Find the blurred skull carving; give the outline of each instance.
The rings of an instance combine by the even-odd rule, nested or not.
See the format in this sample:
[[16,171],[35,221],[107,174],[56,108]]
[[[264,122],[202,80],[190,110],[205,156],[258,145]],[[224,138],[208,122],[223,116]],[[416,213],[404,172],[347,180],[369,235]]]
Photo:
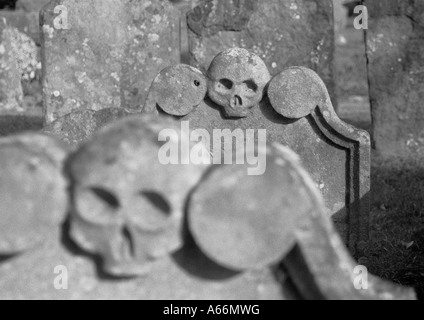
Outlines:
[[[89,142],[81,148],[69,163],[68,168],[73,182],[73,209],[71,223],[71,237],[82,248],[103,258],[103,270],[112,276],[123,277],[141,276],[148,272],[153,261],[176,251],[183,246],[182,229],[184,209],[188,193],[196,185],[204,170],[204,166],[188,165],[162,165],[158,159],[158,153],[163,143],[157,141],[161,130],[175,127],[174,131],[183,134],[175,123],[151,116],[145,117],[131,117],[116,123],[100,132]],[[180,136],[180,140],[188,138]]]

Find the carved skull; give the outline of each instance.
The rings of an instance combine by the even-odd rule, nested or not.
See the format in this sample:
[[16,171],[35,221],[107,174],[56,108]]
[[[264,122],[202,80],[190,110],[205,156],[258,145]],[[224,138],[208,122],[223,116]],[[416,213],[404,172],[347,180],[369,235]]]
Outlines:
[[184,165],[166,165],[160,163],[158,155],[165,142],[158,142],[160,133],[165,129],[176,133],[181,140],[189,138],[180,129],[176,122],[152,116],[137,116],[127,118],[104,129],[97,134],[74,155],[69,162],[68,169],[73,182],[73,206],[71,224],[71,236],[77,244],[87,251],[100,255],[103,259],[103,268],[106,273],[120,277],[139,276],[148,272],[154,260],[176,251],[182,247],[182,233],[183,215],[187,194],[196,185],[206,166]]
[[249,109],[259,104],[263,97],[264,90],[271,78],[270,74],[265,63],[259,56],[244,49],[239,48],[235,48],[220,53],[212,62],[208,72],[209,83],[208,84],[208,93],[210,98],[217,104],[225,108],[226,116],[239,118],[247,116]]

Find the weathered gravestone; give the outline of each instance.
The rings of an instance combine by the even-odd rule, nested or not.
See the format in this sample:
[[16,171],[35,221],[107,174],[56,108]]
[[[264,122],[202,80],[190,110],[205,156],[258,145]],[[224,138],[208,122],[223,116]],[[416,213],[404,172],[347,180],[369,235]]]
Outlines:
[[422,154],[424,143],[424,110],[423,106],[424,92],[424,37],[424,3],[420,1],[382,0],[364,1],[369,10],[370,18],[367,34],[367,46],[368,66],[373,122],[373,137],[377,151],[384,156],[407,155],[409,150],[419,150]]
[[24,89],[36,78],[41,67],[38,60],[38,50],[36,45],[32,39],[15,28],[10,27],[9,23],[0,17],[0,118],[0,136],[7,135],[32,129],[35,130],[42,128],[42,118],[36,111],[34,97],[25,96],[29,91]]
[[346,45],[346,39],[343,34],[347,25],[348,14],[348,10],[345,6],[345,2],[349,1],[347,0],[333,0],[334,14],[334,22],[335,36],[335,40],[336,44]]
[[9,27],[4,19],[0,19],[0,111],[19,111],[21,108],[21,104],[23,97],[23,93],[21,83],[21,76],[13,49],[14,45],[14,33],[13,29]]
[[179,62],[180,57],[179,46],[179,31],[180,13],[166,0],[156,0],[152,1],[142,0],[133,1],[127,0],[53,0],[43,9],[41,25],[42,35],[42,58],[44,75],[43,86],[44,102],[47,124],[74,111],[85,108],[96,111],[106,108],[126,108],[137,111],[144,102],[151,79],[164,67]]
[[11,11],[0,11],[0,18],[5,18],[10,26],[17,28],[21,32],[26,34],[29,36],[38,44],[40,43],[39,28],[39,13],[34,11],[28,12],[21,10]]
[[4,17],[8,22],[8,24],[16,28],[20,31],[28,35],[38,44],[40,44],[39,29],[39,11],[51,0],[19,0],[16,4],[16,10],[8,10],[0,11],[0,17]]
[[[100,131],[68,160],[68,171],[72,184],[72,212],[65,229],[50,223],[49,232],[44,232],[45,241],[18,256],[0,258],[0,298],[53,299],[313,299],[414,299],[412,290],[397,287],[370,276],[368,290],[358,290],[354,288],[355,264],[348,254],[325,212],[322,199],[308,174],[300,167],[297,157],[285,147],[276,145],[258,151],[267,160],[267,169],[264,175],[257,177],[247,175],[249,165],[163,165],[157,160],[160,149],[170,143],[178,144],[190,138],[174,121],[143,116],[124,119]],[[160,143],[157,138],[165,130],[174,132],[173,140]],[[69,281],[68,290],[60,290],[64,282]]]
[[[357,129],[341,121],[334,111],[326,87],[318,75],[309,69],[298,67],[290,68],[277,74],[272,80],[263,59],[244,49],[237,48],[224,51],[215,58],[205,76],[195,68],[181,65],[164,69],[153,82],[147,102],[143,112],[167,114],[178,118],[183,124],[191,129],[206,129],[206,137],[201,138],[209,144],[217,162],[221,161],[221,155],[232,151],[234,146],[242,146],[253,141],[258,144],[264,139],[268,142],[277,142],[289,147],[299,154],[306,168],[312,175],[326,202],[327,214],[333,217],[343,239],[354,255],[360,256],[368,238],[370,174],[370,139],[367,132]],[[215,142],[223,139],[228,142],[215,147]],[[218,137],[214,136],[214,130],[218,130]]]
[[190,58],[190,64],[203,71],[207,70],[214,57],[223,50],[234,47],[240,47],[245,48],[259,55],[266,63],[273,76],[290,66],[303,66],[315,70],[325,82],[333,98],[334,85],[333,80],[334,28],[334,22],[332,0],[295,0],[291,1],[271,0],[204,0],[188,14]]

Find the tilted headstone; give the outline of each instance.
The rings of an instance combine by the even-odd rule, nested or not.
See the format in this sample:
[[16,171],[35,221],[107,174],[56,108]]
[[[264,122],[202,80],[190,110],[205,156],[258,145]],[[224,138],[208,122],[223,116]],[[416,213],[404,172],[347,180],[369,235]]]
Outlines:
[[259,55],[266,63],[273,76],[291,66],[303,66],[315,70],[325,82],[333,98],[333,86],[334,22],[332,0],[283,1],[279,0],[204,0],[188,14],[190,58],[190,64],[203,71],[207,70],[214,57],[220,52],[233,47],[240,47],[245,48]]
[[[414,299],[413,290],[399,288],[369,276],[369,290],[356,290],[354,284],[355,264],[347,252],[324,210],[323,201],[310,177],[300,166],[296,155],[286,148],[278,145],[258,150],[258,154],[266,160],[267,170],[263,176],[252,176],[248,174],[249,165],[237,164],[209,166],[192,163],[188,165],[163,164],[159,162],[160,149],[187,142],[189,147],[196,147],[196,142],[189,143],[189,136],[173,121],[145,116],[124,119],[100,131],[68,160],[68,171],[71,180],[72,208],[69,223],[61,229],[51,225],[42,246],[35,247],[19,256],[0,259],[0,298],[59,299],[305,299]],[[157,142],[161,133],[170,134],[172,140]]]
[[21,74],[19,70],[15,54],[14,47],[16,45],[14,35],[13,29],[9,27],[4,19],[0,19],[0,111],[21,111],[21,103],[23,98],[23,94],[21,82]]
[[370,14],[367,38],[368,69],[373,120],[373,137],[378,153],[384,156],[406,156],[409,150],[419,150],[422,154],[424,143],[424,110],[422,102],[424,98],[424,62],[423,58],[424,46],[424,3],[420,1],[380,0],[365,1]]
[[[153,82],[147,102],[143,112],[167,114],[176,117],[192,130],[205,128],[209,136],[214,138],[214,130],[221,131],[227,129],[236,137],[241,134],[241,144],[254,141],[260,143],[261,130],[266,132],[266,142],[277,142],[289,147],[299,154],[306,168],[312,175],[326,202],[327,214],[333,217],[344,241],[355,256],[359,256],[368,239],[370,175],[370,138],[367,132],[357,129],[341,121],[334,111],[325,85],[316,73],[309,69],[298,67],[290,68],[271,78],[266,66],[260,57],[244,49],[237,48],[224,51],[215,58],[205,76],[195,68],[181,65],[164,69]],[[233,149],[240,142],[230,136],[229,146],[233,140]],[[225,145],[221,148],[224,154],[229,147]],[[215,155],[217,150],[211,146],[211,150]]]
[[179,45],[179,31],[180,13],[166,0],[139,0],[135,1],[125,0],[53,0],[43,9],[41,25],[42,35],[42,60],[44,68],[43,93],[46,116],[46,124],[74,111],[86,108],[96,111],[107,108],[126,108],[137,111],[144,103],[149,85],[152,79],[160,70],[169,65],[178,63],[180,58]]

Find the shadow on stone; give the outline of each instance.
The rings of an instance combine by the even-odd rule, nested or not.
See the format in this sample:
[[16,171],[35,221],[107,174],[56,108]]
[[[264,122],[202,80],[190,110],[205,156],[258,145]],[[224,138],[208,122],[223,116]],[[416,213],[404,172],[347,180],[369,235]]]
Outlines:
[[300,119],[292,119],[286,118],[278,113],[277,112],[272,106],[270,102],[269,101],[268,97],[264,97],[266,98],[261,102],[259,106],[265,118],[274,123],[285,125],[293,124],[294,123]]
[[89,260],[93,261],[96,268],[96,272],[99,279],[103,281],[116,281],[116,282],[129,280],[133,278],[130,277],[126,278],[127,277],[114,277],[110,275],[105,273],[102,268],[103,260],[99,255],[87,253],[87,252],[80,250],[79,246],[71,239],[69,235],[70,227],[70,219],[68,218],[64,223],[62,227],[61,240],[62,244],[72,255],[85,258]]
[[0,255],[0,264],[6,262],[11,259],[12,259],[18,255]]
[[20,115],[0,115],[0,136],[5,136],[15,134],[22,132],[31,130],[36,131],[43,129],[43,117]]
[[[196,244],[192,236],[188,230],[188,222],[186,217],[183,233],[185,238],[184,244],[185,243],[184,247],[172,256],[175,263],[187,272],[193,276],[204,279],[218,281],[225,281],[240,274],[240,273],[220,266],[203,254]],[[190,200],[186,202],[188,207]]]

